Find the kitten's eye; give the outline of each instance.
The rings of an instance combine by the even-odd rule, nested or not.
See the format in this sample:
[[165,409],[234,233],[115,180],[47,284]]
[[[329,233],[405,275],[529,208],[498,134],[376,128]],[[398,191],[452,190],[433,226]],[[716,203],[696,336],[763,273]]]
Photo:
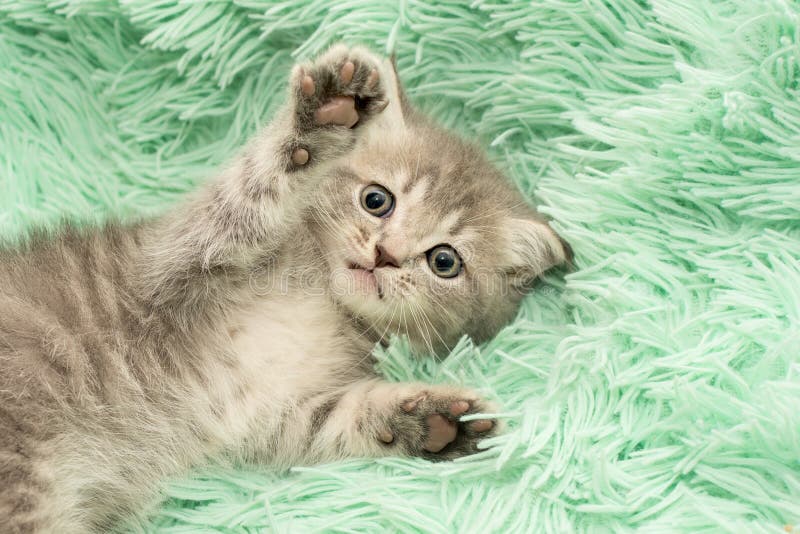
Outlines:
[[394,199],[391,193],[385,188],[377,184],[371,184],[364,188],[361,193],[361,205],[370,214],[377,217],[384,217],[389,215],[393,209],[394,205]]
[[439,245],[430,250],[427,255],[429,265],[432,271],[438,276],[444,278],[451,278],[456,276],[461,272],[462,262],[456,251],[448,245]]

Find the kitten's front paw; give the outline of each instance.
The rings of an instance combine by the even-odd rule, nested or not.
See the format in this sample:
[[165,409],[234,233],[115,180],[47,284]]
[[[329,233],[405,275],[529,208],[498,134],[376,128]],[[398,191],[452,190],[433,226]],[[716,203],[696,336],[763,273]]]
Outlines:
[[398,445],[405,449],[408,454],[421,456],[434,460],[448,460],[478,452],[477,443],[495,433],[498,427],[497,421],[490,419],[480,419],[460,423],[459,418],[465,415],[490,411],[487,404],[467,392],[445,388],[432,388],[419,392],[411,397],[403,399],[388,422],[389,429],[379,433],[378,439],[388,445]]
[[[303,132],[309,132],[319,128],[340,127],[350,129],[369,120],[369,118],[382,111],[388,104],[384,83],[380,75],[380,59],[365,49],[359,48],[349,48],[343,45],[337,45],[311,63],[295,66],[291,77],[296,105],[296,127]],[[305,164],[310,154],[304,149],[305,153],[295,153],[292,157],[296,164]]]

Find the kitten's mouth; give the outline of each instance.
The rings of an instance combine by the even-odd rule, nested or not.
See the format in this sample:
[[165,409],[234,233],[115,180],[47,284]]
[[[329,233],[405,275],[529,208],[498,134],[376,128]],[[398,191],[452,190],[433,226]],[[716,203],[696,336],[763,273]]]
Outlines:
[[359,283],[363,286],[370,288],[374,287],[379,299],[383,299],[383,292],[375,274],[373,268],[368,268],[357,263],[351,261],[347,263],[347,268],[352,271],[357,283]]

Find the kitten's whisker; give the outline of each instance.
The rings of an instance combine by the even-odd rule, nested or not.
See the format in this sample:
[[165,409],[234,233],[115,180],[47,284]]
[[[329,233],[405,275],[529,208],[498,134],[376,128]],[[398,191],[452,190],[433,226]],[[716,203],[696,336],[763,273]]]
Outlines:
[[[397,309],[401,307],[399,302],[396,302],[391,309],[392,313],[390,320],[387,324],[387,327],[380,336],[377,342],[383,341],[386,332],[393,319],[395,313]],[[365,354],[357,363],[357,366],[361,364],[372,356],[372,352],[370,351]],[[374,321],[375,324],[378,324],[380,320],[388,314],[390,310],[386,309],[381,315],[377,321]],[[374,329],[371,324],[359,337],[364,334],[371,329]]]
[[439,339],[445,349],[449,351],[450,349],[449,345],[445,341],[441,336],[438,329],[435,327],[422,306],[420,305],[419,309],[422,319],[428,323],[433,331]]
[[435,296],[431,298],[431,302],[437,305],[442,311],[442,313],[447,320],[450,325],[454,327],[459,326],[458,320],[455,314],[450,311],[445,305],[437,300]]
[[[392,312],[380,336],[380,340],[383,341],[386,334],[391,326],[395,314],[397,310],[400,306],[400,304],[396,302],[394,306],[392,306],[391,310]],[[381,319],[386,317],[386,313],[383,313]]]
[[[408,330],[408,326],[406,316],[406,311],[405,307],[401,307],[401,313],[402,311],[401,318],[402,322],[404,331],[407,332]],[[399,336],[400,328],[400,323],[398,322],[397,332]]]
[[375,334],[379,334],[377,329],[385,317],[391,312],[392,315],[389,322],[384,330],[379,335],[377,342],[383,341],[387,330],[392,321],[398,307],[400,307],[400,302],[395,302],[394,306],[383,310],[380,315],[380,316],[375,319],[369,321],[367,328],[358,335],[358,337],[366,337],[366,335],[371,329]]
[[[416,317],[416,315],[412,306],[411,305],[408,309],[412,319],[413,319],[415,327],[415,335],[417,331],[418,332],[422,335],[421,327],[420,329],[419,323]],[[424,341],[424,336],[423,339]]]
[[412,301],[410,310],[413,316],[416,325],[419,332],[422,336],[425,343],[428,349],[431,354],[435,353],[430,337],[430,333],[426,325],[420,323],[419,318],[414,310],[420,306]]
[[344,230],[335,224],[335,218],[327,208],[323,207],[319,207],[312,215],[315,220],[319,222],[323,229],[329,232],[334,237],[339,237],[344,234]]

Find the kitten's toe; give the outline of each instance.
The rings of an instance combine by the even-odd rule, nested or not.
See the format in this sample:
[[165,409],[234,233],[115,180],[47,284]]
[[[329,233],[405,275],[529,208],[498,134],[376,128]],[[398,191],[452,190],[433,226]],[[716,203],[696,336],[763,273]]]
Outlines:
[[312,77],[306,74],[302,76],[301,83],[301,91],[303,95],[309,97],[314,95],[315,91],[315,85],[314,81]]
[[377,69],[372,69],[369,75],[366,84],[367,89],[371,89],[375,87],[379,80],[379,73]]
[[459,416],[465,413],[469,410],[470,406],[470,402],[463,400],[458,400],[460,401],[455,401],[451,403],[450,407],[450,411],[453,416]]
[[494,421],[489,419],[482,419],[469,422],[467,425],[469,429],[475,432],[480,433],[488,432],[490,430],[494,427]]
[[342,67],[340,71],[340,80],[342,84],[347,85],[351,83],[355,69],[355,64],[351,61],[346,61]]

